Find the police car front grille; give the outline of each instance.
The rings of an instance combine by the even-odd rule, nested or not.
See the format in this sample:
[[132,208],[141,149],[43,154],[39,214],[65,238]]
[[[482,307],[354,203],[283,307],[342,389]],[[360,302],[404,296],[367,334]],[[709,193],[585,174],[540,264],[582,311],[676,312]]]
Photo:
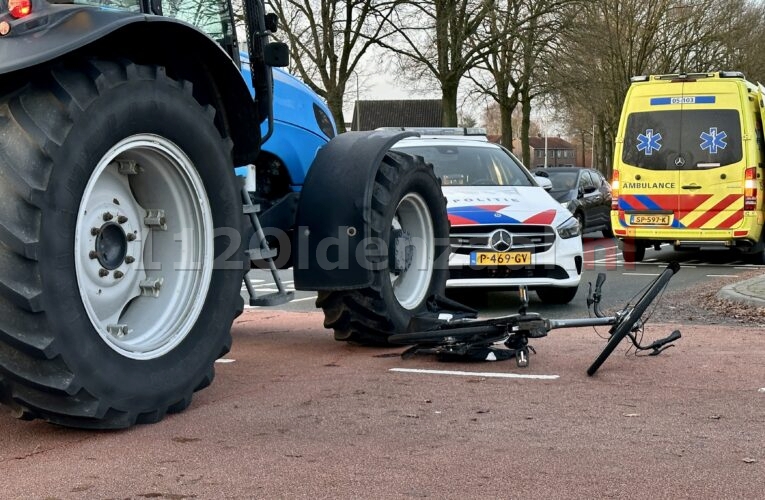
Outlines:
[[489,244],[489,237],[496,229],[505,229],[513,235],[513,245],[510,251],[528,251],[533,254],[546,252],[552,247],[556,239],[556,234],[552,227],[535,225],[474,225],[472,226],[456,226],[451,228],[450,243],[453,252],[460,254],[468,254],[474,251],[494,251]]
[[449,268],[449,279],[503,279],[512,278],[516,279],[529,278],[545,278],[557,280],[564,280],[570,277],[568,272],[561,267],[557,266],[533,266],[517,268],[518,267],[495,267],[475,268],[467,266]]

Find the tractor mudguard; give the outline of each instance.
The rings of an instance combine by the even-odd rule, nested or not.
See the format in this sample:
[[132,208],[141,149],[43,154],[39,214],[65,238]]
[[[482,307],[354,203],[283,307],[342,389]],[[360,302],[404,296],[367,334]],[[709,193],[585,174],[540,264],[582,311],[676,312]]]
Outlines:
[[11,20],[9,33],[0,37],[0,80],[13,73],[24,75],[23,71],[58,59],[74,53],[107,58],[118,55],[142,64],[170,65],[182,60],[202,74],[214,79],[215,91],[225,110],[225,126],[234,143],[234,163],[238,165],[253,163],[259,151],[260,141],[259,127],[253,127],[254,123],[260,123],[266,116],[259,113],[238,68],[231,58],[215,41],[199,30],[177,19],[121,10],[101,9],[91,6],[37,2],[33,13],[19,20]]
[[370,286],[373,280],[373,270],[369,268],[364,257],[370,237],[371,209],[372,192],[377,171],[384,156],[393,145],[403,138],[418,134],[411,132],[379,131],[346,132],[336,137],[320,149],[309,171],[302,189],[298,209],[294,249],[294,277],[296,290],[325,290],[356,289]]
[[[140,13],[116,10],[98,9],[91,6],[73,5],[48,5],[41,2],[32,14],[20,20],[12,22],[10,30],[2,39],[0,46],[0,74],[28,68],[54,59],[98,40],[126,25],[147,20],[147,16]],[[44,32],[44,36],[34,36],[38,32]],[[172,23],[172,19],[164,18]]]

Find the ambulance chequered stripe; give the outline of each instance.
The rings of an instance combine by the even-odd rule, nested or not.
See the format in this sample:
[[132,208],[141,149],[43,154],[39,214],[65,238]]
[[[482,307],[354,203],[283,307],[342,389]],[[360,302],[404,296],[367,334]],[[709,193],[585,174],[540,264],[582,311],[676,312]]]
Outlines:
[[743,219],[743,210],[736,210],[731,216],[722,222],[717,226],[720,228],[732,228],[740,223]]
[[[686,225],[689,228],[701,228],[708,222],[722,211],[734,204],[737,201],[743,197],[739,194],[729,194],[710,208],[706,210],[703,214],[694,221]],[[717,225],[718,228],[731,227],[729,226]]]

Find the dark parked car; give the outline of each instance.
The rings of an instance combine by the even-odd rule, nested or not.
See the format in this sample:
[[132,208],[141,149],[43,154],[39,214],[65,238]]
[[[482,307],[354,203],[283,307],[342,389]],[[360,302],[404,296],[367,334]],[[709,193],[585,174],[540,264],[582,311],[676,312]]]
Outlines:
[[595,231],[601,231],[605,237],[612,237],[610,214],[611,206],[611,188],[608,182],[601,173],[593,169],[574,167],[550,167],[534,169],[535,175],[549,178],[552,184],[550,195],[571,211],[579,221],[583,234]]

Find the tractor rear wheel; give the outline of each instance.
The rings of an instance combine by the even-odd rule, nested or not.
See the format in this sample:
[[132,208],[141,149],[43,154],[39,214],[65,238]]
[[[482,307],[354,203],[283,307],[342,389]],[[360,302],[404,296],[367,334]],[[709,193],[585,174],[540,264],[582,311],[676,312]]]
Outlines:
[[444,196],[431,167],[420,158],[396,152],[387,152],[376,175],[372,203],[371,237],[389,244],[388,258],[374,273],[374,283],[366,289],[319,292],[317,304],[325,313],[325,327],[334,329],[334,339],[368,345],[387,345],[390,334],[407,332],[411,319],[427,309],[427,301],[435,295],[443,294],[448,276],[449,227]]
[[166,413],[181,411],[189,405],[193,392],[212,383],[215,360],[229,350],[231,322],[243,308],[240,293],[244,256],[239,239],[243,211],[231,161],[231,142],[223,138],[214,123],[214,108],[201,105],[193,96],[191,83],[170,78],[162,67],[137,65],[128,61],[91,60],[63,63],[0,100],[0,240],[0,400],[22,418],[41,418],[61,425],[89,428],[121,428],[160,420]]

